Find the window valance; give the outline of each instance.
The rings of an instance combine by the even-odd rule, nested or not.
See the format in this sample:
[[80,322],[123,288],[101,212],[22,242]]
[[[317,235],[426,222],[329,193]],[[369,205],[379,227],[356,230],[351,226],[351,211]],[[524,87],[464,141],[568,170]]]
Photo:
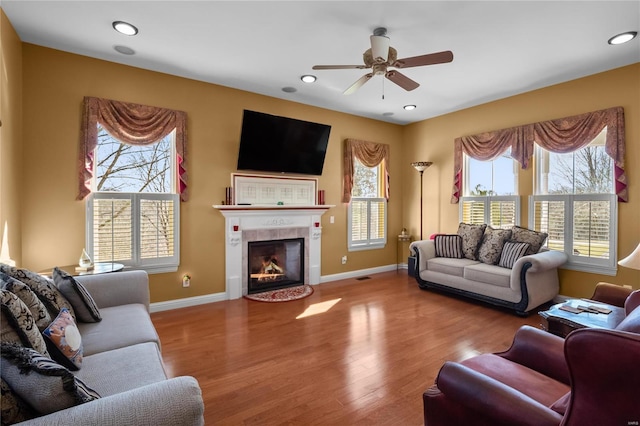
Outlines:
[[153,143],[168,135],[175,129],[178,182],[178,189],[182,202],[188,199],[187,185],[186,160],[187,144],[186,125],[187,119],[186,112],[93,97],[84,97],[83,112],[79,157],[79,191],[77,199],[82,201],[91,191],[91,181],[93,177],[94,163],[94,151],[97,145],[97,124],[99,123],[112,135],[123,143],[134,145],[144,145]]
[[351,195],[353,187],[354,171],[354,158],[357,158],[361,163],[367,167],[375,167],[384,161],[385,163],[384,171],[385,175],[382,183],[385,197],[388,201],[389,197],[389,165],[390,149],[389,145],[353,139],[346,139],[344,147],[343,193],[342,202],[348,204],[351,200]]
[[566,153],[577,150],[587,145],[606,127],[605,152],[614,160],[615,190],[620,202],[628,202],[627,180],[624,170],[625,142],[624,112],[621,106],[558,119],[528,124],[520,126],[456,138],[454,142],[454,179],[451,203],[458,203],[462,188],[462,175],[463,153],[473,158],[483,161],[493,160],[511,147],[511,156],[518,161],[523,169],[527,169],[534,152],[534,143],[551,152]]

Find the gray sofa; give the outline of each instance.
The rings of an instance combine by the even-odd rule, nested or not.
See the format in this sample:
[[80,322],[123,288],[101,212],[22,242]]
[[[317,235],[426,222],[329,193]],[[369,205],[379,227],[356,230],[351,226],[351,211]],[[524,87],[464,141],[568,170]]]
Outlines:
[[100,310],[102,321],[94,323],[77,322],[84,348],[84,358],[81,369],[73,373],[100,394],[101,398],[24,422],[20,425],[133,425],[171,426],[180,425],[204,425],[204,407],[201,391],[195,378],[185,376],[168,379],[163,365],[159,338],[149,315],[149,290],[147,273],[142,271],[127,271],[114,273],[76,277],[77,281],[86,287]]
[[415,259],[414,275],[421,289],[435,289],[471,298],[513,310],[519,315],[526,315],[532,310],[557,296],[559,291],[558,268],[568,260],[566,254],[557,251],[543,250],[537,253],[520,257],[511,269],[464,258],[454,258],[436,257],[435,242],[431,239],[411,242],[410,249]]

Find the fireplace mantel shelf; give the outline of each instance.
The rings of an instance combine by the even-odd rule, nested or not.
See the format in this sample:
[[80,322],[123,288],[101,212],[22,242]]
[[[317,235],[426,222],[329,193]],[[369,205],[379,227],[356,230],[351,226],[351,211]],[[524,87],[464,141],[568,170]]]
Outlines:
[[248,211],[271,210],[281,211],[284,210],[327,210],[334,207],[336,206],[334,205],[269,205],[213,205],[213,208],[220,210],[238,211],[242,211],[244,210]]

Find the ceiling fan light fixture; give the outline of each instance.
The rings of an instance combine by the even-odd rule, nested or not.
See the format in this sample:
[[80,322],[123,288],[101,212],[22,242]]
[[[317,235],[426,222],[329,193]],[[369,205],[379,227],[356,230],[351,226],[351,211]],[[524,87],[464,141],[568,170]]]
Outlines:
[[312,83],[316,81],[317,80],[316,76],[312,75],[304,75],[300,77],[303,82],[308,83]]
[[613,45],[617,45],[625,43],[632,40],[633,39],[637,36],[637,32],[635,31],[629,31],[614,36],[608,40],[608,44]]
[[372,55],[374,62],[378,62],[383,63],[387,61],[388,57],[390,43],[390,39],[386,36],[370,35],[371,47]]
[[138,29],[133,25],[123,21],[114,21],[112,24],[113,28],[120,33],[125,35],[132,36],[137,34],[138,33]]
[[416,109],[417,107],[416,105],[410,104],[411,105],[407,105],[403,106],[404,109],[408,111],[410,111]]

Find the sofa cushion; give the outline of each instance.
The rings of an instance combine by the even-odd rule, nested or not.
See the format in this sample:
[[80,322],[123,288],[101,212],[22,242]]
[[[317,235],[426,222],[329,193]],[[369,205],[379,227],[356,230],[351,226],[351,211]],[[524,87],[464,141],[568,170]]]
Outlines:
[[0,308],[1,312],[0,325],[0,341],[3,343],[16,343],[20,345],[32,348],[39,352],[48,356],[48,353],[45,342],[27,306],[14,294],[6,290],[0,290]]
[[56,267],[53,270],[53,277],[55,285],[72,305],[75,311],[76,315],[78,321],[87,322],[99,322],[101,318],[97,305],[85,287],[66,272]]
[[85,358],[82,369],[73,374],[86,383],[91,383],[95,390],[103,397],[116,394],[165,380],[166,376],[163,365],[160,352],[156,344],[152,343],[142,343],[91,355]]
[[52,358],[62,365],[72,370],[77,370],[81,367],[83,358],[83,351],[81,335],[73,319],[67,309],[63,308],[60,313],[49,326],[43,332],[47,345],[48,350]]
[[540,249],[548,237],[548,233],[534,231],[529,229],[517,226],[513,226],[511,239],[512,241],[529,243],[531,245],[528,251],[527,250],[527,255],[538,253]]
[[49,325],[52,319],[46,307],[33,291],[27,285],[16,279],[4,273],[0,272],[0,281],[2,284],[2,288],[13,293],[14,294],[23,301],[23,302],[29,309],[39,330],[42,331]]
[[442,234],[434,236],[434,240],[436,255],[437,257],[456,258],[463,258],[464,256],[462,250],[462,238],[459,234],[447,235]]
[[85,358],[89,355],[132,345],[139,343],[150,342],[160,345],[159,338],[144,304],[129,304],[105,308],[101,308],[102,321],[97,323],[77,323],[83,340],[84,354]]
[[468,266],[464,268],[464,278],[469,280],[493,285],[506,288],[510,287],[511,271],[510,269],[502,268],[496,265],[490,265],[482,263],[476,263],[478,264]]
[[524,256],[530,247],[530,243],[506,241],[503,248],[498,266],[511,269],[519,258]]
[[47,308],[49,313],[52,318],[56,317],[61,309],[66,307],[75,319],[75,314],[72,306],[60,292],[56,287],[53,282],[45,277],[26,269],[20,269],[4,264],[0,264],[0,271],[22,282],[30,287]]
[[479,263],[473,260],[465,259],[441,258],[432,258],[427,261],[427,269],[430,271],[437,272],[453,276],[463,277],[465,267],[471,265],[475,265]]
[[637,307],[629,313],[616,327],[615,329],[621,331],[631,332],[635,333],[640,334],[640,307]]
[[11,389],[4,379],[0,379],[0,418],[2,421],[2,425],[10,425],[37,417],[37,413],[18,395]]
[[498,264],[505,242],[508,241],[512,234],[511,230],[499,229],[495,229],[491,227],[487,227],[484,234],[481,244],[478,251],[478,258],[481,262],[492,265]]
[[457,234],[462,237],[462,249],[465,258],[473,260],[478,260],[477,256],[477,252],[486,228],[486,224],[476,225],[472,224],[460,223],[458,229]]
[[71,372],[51,359],[30,348],[21,347],[17,345],[2,343],[0,347],[2,377],[12,389],[36,411],[42,415],[54,412],[96,399],[100,397],[95,391],[87,386],[80,380],[75,378]]

